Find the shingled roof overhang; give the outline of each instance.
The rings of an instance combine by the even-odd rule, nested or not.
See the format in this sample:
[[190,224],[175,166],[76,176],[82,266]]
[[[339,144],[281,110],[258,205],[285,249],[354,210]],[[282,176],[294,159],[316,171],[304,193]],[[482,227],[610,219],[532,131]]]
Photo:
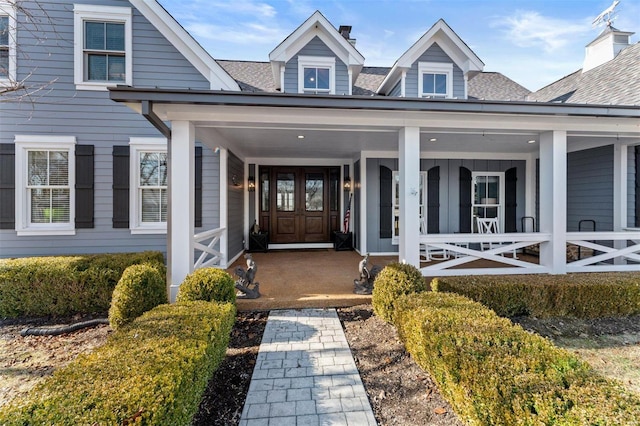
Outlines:
[[110,90],[110,99],[116,102],[134,104],[140,104],[144,101],[154,104],[183,105],[225,105],[230,106],[319,109],[368,110],[473,113],[531,115],[610,117],[640,118],[640,106],[576,104],[500,101],[444,99],[428,99],[373,96],[308,95],[304,94],[258,93],[194,90],[140,88],[119,86]]

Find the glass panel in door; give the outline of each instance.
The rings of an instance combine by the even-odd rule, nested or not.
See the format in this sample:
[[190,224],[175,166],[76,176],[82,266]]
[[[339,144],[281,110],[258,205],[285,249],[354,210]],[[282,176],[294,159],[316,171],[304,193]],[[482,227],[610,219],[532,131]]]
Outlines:
[[324,208],[324,177],[323,173],[306,173],[305,182],[305,209],[309,212],[321,212]]
[[295,173],[278,173],[276,179],[276,208],[278,211],[289,212],[295,211]]

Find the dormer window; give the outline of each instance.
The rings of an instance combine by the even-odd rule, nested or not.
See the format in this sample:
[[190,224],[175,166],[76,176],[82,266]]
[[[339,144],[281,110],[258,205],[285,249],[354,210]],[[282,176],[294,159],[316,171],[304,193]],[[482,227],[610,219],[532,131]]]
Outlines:
[[449,98],[453,97],[453,63],[442,63],[420,62],[418,69],[419,73],[418,78],[418,96],[430,98]]
[[298,56],[298,81],[299,93],[314,94],[320,93],[335,94],[335,57],[320,57]]

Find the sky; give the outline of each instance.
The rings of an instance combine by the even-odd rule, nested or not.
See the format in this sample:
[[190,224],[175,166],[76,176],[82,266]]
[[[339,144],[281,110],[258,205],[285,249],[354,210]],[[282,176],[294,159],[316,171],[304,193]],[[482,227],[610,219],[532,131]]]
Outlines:
[[[318,9],[336,28],[342,25],[352,25],[351,37],[356,39],[356,47],[365,58],[365,66],[390,66],[439,19],[443,18],[449,25],[485,64],[484,70],[501,72],[530,90],[534,91],[582,67],[585,46],[603,30],[604,26],[592,27],[592,20],[612,4],[611,0],[311,0],[158,0],[174,17],[215,59],[267,61],[269,53],[314,12]],[[621,0],[617,6],[613,26],[621,30],[640,33],[640,0]],[[639,34],[635,34],[631,40],[638,43]]]

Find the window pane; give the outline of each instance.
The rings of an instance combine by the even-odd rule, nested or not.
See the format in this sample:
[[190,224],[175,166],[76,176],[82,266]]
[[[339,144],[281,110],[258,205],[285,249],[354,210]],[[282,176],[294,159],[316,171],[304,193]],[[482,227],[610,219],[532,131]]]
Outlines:
[[447,87],[446,81],[446,77],[448,77],[444,74],[435,74],[435,89],[433,93],[441,94],[446,95],[446,85]]
[[314,89],[318,86],[316,86],[317,75],[317,69],[315,68],[304,68],[304,88],[307,89]]
[[330,172],[330,185],[329,189],[330,195],[330,211],[337,211],[339,206],[339,195],[341,192],[339,187],[339,183],[340,169],[336,168],[332,168]]
[[107,77],[106,62],[107,64],[107,56],[105,55],[89,54],[88,57],[87,71],[88,73],[87,78],[91,81],[106,81]]
[[48,183],[48,151],[28,151],[28,185],[32,186],[47,185]]
[[65,186],[69,184],[68,171],[68,152],[62,151],[52,151],[48,153],[50,158],[49,163],[49,185],[61,185]]
[[295,211],[295,203],[294,199],[295,189],[295,178],[293,173],[277,173],[276,185],[277,209],[279,211]]
[[52,196],[50,216],[51,223],[68,223],[70,220],[70,214],[69,210],[70,202],[70,189],[52,189],[51,192]]
[[[162,198],[161,189],[141,189],[141,196],[142,211],[141,220],[143,222],[159,222],[161,218]],[[166,218],[166,211],[165,216]]]
[[166,222],[167,220],[167,190],[162,188],[161,193],[161,204],[160,208],[161,208],[160,214],[160,218],[161,222]]
[[317,71],[317,88],[320,89],[324,89],[328,90],[330,88],[329,83],[330,76],[329,69],[325,68],[318,68]]
[[0,78],[7,78],[9,74],[9,54],[8,49],[4,48],[0,48]]
[[85,22],[85,49],[101,50],[105,50],[105,24],[101,22]]
[[260,189],[261,193],[261,211],[268,212],[270,207],[269,206],[270,202],[269,191],[269,172],[262,172],[261,175]]
[[0,46],[8,46],[9,44],[9,25],[8,16],[0,16]]
[[50,215],[51,189],[30,189],[31,201],[31,223],[50,223]]
[[[140,154],[140,186],[161,186],[161,175],[163,171],[161,168],[160,154],[153,152],[144,152]],[[166,164],[164,170],[165,175],[166,173]],[[166,182],[166,176],[165,177],[165,184]]]
[[306,211],[323,211],[323,196],[324,178],[322,173],[308,173],[306,176],[305,199],[306,205]]
[[120,23],[106,23],[106,50],[125,51],[125,41],[124,24]]
[[107,55],[108,63],[108,81],[125,81],[125,75],[126,77],[125,68],[125,57],[121,56]]
[[429,94],[434,93],[435,86],[434,85],[434,74],[430,73],[424,73],[423,76],[423,93]]

